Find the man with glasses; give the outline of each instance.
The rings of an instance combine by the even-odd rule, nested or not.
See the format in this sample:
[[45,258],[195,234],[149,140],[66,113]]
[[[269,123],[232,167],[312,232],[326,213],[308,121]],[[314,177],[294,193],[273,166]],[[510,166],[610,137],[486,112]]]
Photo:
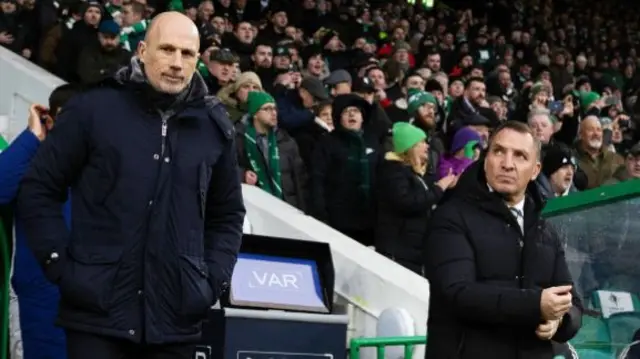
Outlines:
[[244,183],[257,186],[274,196],[304,211],[307,203],[307,174],[296,142],[284,130],[277,128],[278,119],[276,103],[273,97],[265,92],[250,92],[248,96],[248,114],[236,126],[238,159],[242,179]]

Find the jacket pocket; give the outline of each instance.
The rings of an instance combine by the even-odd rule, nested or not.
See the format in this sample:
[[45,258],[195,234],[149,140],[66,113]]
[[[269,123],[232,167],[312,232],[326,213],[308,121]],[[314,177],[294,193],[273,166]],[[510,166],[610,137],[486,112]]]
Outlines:
[[203,320],[206,316],[208,309],[215,304],[215,294],[208,280],[209,277],[208,268],[204,260],[193,256],[184,255],[180,255],[180,265],[181,297],[180,314],[190,321],[194,321]]
[[62,300],[75,307],[89,311],[104,314],[108,314],[113,299],[116,294],[112,291],[122,255],[122,249],[110,247],[88,247],[71,245],[68,250],[68,259],[59,282],[59,287]]
[[200,163],[198,170],[198,179],[199,177],[198,186],[198,194],[200,214],[201,218],[205,218],[206,209],[207,195],[211,178],[212,168],[204,161]]
[[93,194],[93,201],[97,204],[104,204],[109,196],[114,190],[118,176],[118,171],[119,161],[116,153],[109,151],[104,156],[104,157],[98,160],[97,167],[91,182],[92,184],[89,192]]

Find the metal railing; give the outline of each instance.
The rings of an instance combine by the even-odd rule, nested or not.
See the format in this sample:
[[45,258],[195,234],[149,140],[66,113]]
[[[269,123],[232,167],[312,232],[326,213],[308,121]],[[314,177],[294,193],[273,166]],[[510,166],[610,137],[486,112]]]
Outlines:
[[386,347],[393,346],[404,346],[404,358],[409,359],[412,357],[412,352],[415,345],[426,345],[426,336],[413,336],[411,337],[389,337],[367,338],[355,338],[350,341],[349,355],[350,359],[360,359],[360,349],[362,348],[375,347],[377,352],[377,359],[384,359]]
[[[413,347],[417,345],[426,345],[426,336],[409,336],[407,337],[388,337],[366,338],[355,338],[350,340],[349,355],[349,359],[360,359],[360,350],[363,348],[376,348],[376,359],[385,359],[385,351],[386,347],[391,347],[404,346],[404,359],[412,359]],[[578,352],[587,350],[600,352],[603,356],[607,356],[613,359],[617,358],[620,353],[632,343],[620,344],[610,343],[584,342],[577,344],[571,344],[571,347]],[[592,357],[592,355],[587,355],[587,357]]]

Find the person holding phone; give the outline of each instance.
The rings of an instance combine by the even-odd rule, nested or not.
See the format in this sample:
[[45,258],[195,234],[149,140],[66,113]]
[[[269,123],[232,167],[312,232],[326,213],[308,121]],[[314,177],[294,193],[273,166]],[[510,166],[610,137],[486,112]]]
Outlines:
[[426,358],[448,358],[471,359],[489,357],[493,359],[533,358],[552,358],[554,351],[552,342],[566,342],[576,335],[581,326],[582,304],[576,293],[559,236],[540,215],[545,203],[535,183],[541,169],[540,144],[534,132],[524,123],[517,121],[507,121],[497,127],[489,141],[486,155],[467,169],[460,177],[451,195],[440,203],[429,223],[429,231],[424,249],[425,271],[431,290],[426,351]]

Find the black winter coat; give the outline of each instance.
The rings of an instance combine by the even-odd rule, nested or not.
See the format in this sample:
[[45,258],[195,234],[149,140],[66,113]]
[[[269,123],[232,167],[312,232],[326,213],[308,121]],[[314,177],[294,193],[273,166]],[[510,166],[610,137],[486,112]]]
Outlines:
[[[242,225],[245,212],[237,167],[233,128],[218,100],[207,97],[204,82],[197,73],[182,101],[163,96],[150,100],[157,96],[146,83],[139,67],[132,64],[133,71],[125,68],[117,73],[118,81],[108,86],[94,88],[71,99],[35,156],[22,182],[18,198],[18,219],[23,221],[28,242],[46,277],[58,285],[61,295],[58,323],[65,328],[152,344],[200,340],[202,321],[230,280],[242,238]],[[70,188],[72,209],[71,230],[67,229],[61,210]],[[171,99],[177,103],[164,111],[157,110]]]
[[413,271],[422,275],[422,253],[427,231],[427,225],[432,209],[435,208],[443,193],[442,189],[434,184],[425,182],[420,175],[415,173],[411,167],[392,157],[394,153],[388,153],[384,161],[380,164],[377,176],[376,188],[377,208],[377,217],[375,233],[375,245],[377,251]]
[[369,163],[371,189],[368,200],[364,198],[358,187],[360,182],[348,162],[350,136],[346,136],[341,130],[337,129],[322,137],[314,150],[311,162],[311,190],[312,212],[314,217],[343,232],[372,230],[374,222],[374,193],[376,167],[382,155],[382,149],[377,134],[368,135],[365,131],[364,140],[369,152],[367,156]]
[[[493,359],[549,359],[554,356],[551,342],[538,339],[535,333],[537,325],[543,322],[540,309],[541,292],[545,288],[573,283],[565,259],[564,250],[554,229],[539,216],[544,204],[534,183],[530,183],[525,203],[523,236],[515,218],[498,195],[489,191],[486,183],[482,159],[467,169],[460,179],[450,198],[444,200],[432,217],[425,251],[426,271],[431,287],[426,358],[431,359],[449,358],[472,359],[489,357]],[[559,342],[564,342],[572,338],[581,326],[582,305],[574,289],[573,294],[573,308],[565,316],[553,340]]]
[[[308,201],[308,175],[303,161],[300,155],[298,147],[296,143],[285,130],[279,129],[276,132],[276,138],[280,159],[281,183],[283,196],[283,200],[289,204],[305,212],[309,209],[307,207]],[[239,122],[235,125],[236,131],[236,145],[241,178],[244,179],[244,173],[248,170],[252,170],[245,147],[245,142],[244,137],[246,125],[245,120]]]

